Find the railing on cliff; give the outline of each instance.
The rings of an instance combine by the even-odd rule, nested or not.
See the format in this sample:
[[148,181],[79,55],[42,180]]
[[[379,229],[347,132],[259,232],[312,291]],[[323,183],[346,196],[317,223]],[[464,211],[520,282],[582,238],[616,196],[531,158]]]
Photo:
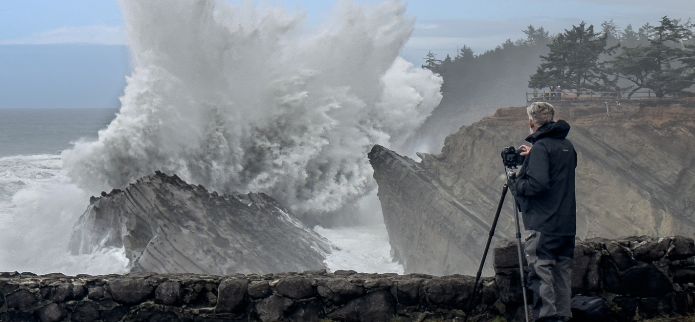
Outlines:
[[608,100],[650,100],[663,98],[666,99],[677,99],[682,98],[677,95],[666,95],[660,98],[653,90],[641,90],[633,92],[631,91],[622,92],[618,91],[605,92],[585,91],[580,91],[562,90],[560,91],[542,91],[526,92],[526,99],[527,103],[542,101],[585,101]]

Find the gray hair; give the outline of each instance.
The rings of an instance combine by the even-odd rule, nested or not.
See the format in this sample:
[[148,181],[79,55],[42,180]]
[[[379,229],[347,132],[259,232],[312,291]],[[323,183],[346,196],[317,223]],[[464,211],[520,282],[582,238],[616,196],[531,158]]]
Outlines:
[[540,127],[547,123],[552,122],[554,118],[555,111],[554,107],[550,104],[546,102],[535,102],[527,107],[527,113],[529,118],[536,126]]

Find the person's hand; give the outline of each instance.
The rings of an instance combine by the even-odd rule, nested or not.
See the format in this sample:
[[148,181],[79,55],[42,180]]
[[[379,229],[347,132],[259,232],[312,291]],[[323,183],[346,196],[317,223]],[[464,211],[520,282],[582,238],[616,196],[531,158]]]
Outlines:
[[528,145],[522,145],[517,149],[520,151],[520,155],[525,157],[529,155],[531,153],[532,147]]

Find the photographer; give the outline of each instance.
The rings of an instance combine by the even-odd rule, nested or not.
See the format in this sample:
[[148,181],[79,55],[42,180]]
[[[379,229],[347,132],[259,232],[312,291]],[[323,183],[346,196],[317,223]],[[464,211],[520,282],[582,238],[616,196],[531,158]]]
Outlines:
[[566,139],[571,126],[565,121],[553,121],[555,112],[552,105],[544,102],[538,102],[530,105],[527,109],[531,134],[525,139],[533,146],[520,146],[521,154],[526,157],[518,175],[511,177],[508,184],[522,213],[527,235],[524,246],[529,269],[528,282],[534,294],[533,309],[534,317],[539,321],[565,321],[571,317],[571,269],[575,243],[576,223],[575,176],[577,156],[572,143]]

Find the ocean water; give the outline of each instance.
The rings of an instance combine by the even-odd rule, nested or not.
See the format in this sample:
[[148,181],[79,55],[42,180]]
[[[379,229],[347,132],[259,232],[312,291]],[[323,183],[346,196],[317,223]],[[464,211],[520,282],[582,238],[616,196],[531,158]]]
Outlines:
[[[62,151],[71,147],[73,142],[96,140],[98,131],[105,128],[114,118],[117,111],[112,109],[0,109],[0,271],[31,271],[39,273],[60,272],[71,274],[83,273],[100,274],[125,272],[127,265],[122,249],[107,249],[98,254],[74,256],[67,255],[66,242],[75,222],[87,205],[89,195],[75,186],[63,168]],[[333,243],[336,247],[332,254],[328,254],[326,262],[329,270],[350,269],[365,272],[403,272],[402,266],[392,260],[388,239],[383,222],[375,220],[358,226],[326,228],[318,226],[314,229]]]
[[52,154],[57,155],[63,150],[69,148],[73,142],[79,139],[96,139],[97,131],[105,128],[115,117],[117,109],[94,109],[0,109],[0,157],[22,155]]
[[99,129],[105,128],[115,117],[117,109],[0,109],[0,224],[10,220],[9,215],[13,207],[12,199],[19,191],[36,184],[65,180],[62,170],[61,151],[70,147],[72,143],[78,140],[95,140]]
[[0,109],[0,271],[30,271],[40,273],[61,272],[69,274],[85,273],[98,274],[125,272],[127,262],[123,249],[106,249],[94,254],[74,256],[67,254],[67,243],[74,224],[88,204],[88,195],[71,183],[63,168],[63,161],[60,153],[79,140],[95,140],[99,130],[105,128],[115,117],[117,109]]

